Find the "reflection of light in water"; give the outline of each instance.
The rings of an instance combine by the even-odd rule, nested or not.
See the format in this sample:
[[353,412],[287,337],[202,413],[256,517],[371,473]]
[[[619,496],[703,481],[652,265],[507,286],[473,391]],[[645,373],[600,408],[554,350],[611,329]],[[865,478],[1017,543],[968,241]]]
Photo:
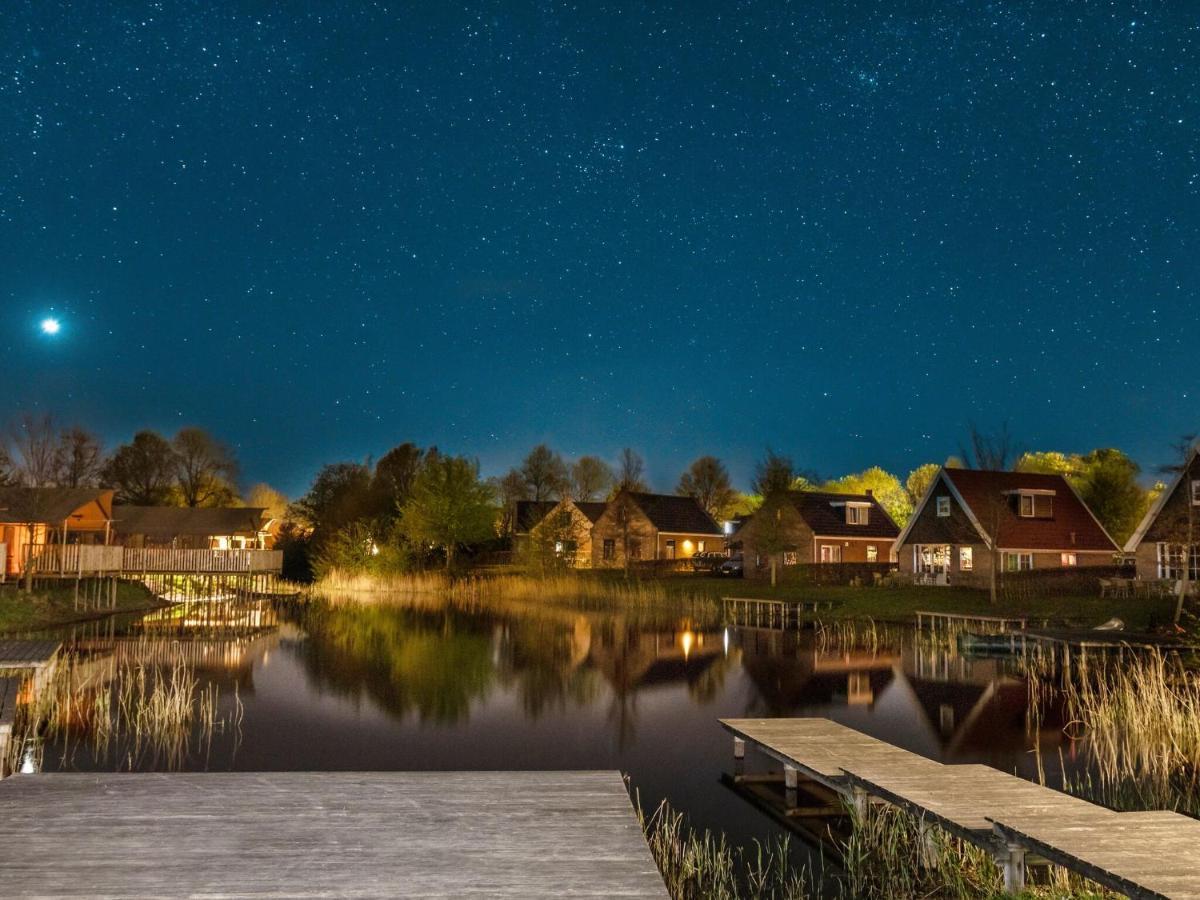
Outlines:
[[683,632],[680,638],[685,660],[687,660],[695,641],[695,635],[692,631],[688,630]]
[[39,771],[34,748],[31,746],[27,746],[24,752],[20,768],[20,774],[35,774]]
[[728,627],[725,627],[723,634],[723,644],[724,654],[727,658],[729,652],[730,640],[730,636]]

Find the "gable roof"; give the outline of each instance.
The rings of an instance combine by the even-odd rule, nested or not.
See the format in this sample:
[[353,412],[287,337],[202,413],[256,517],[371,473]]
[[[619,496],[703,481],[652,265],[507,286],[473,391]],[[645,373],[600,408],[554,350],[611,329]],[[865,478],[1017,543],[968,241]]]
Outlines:
[[607,503],[603,502],[589,501],[571,501],[576,508],[593,524],[596,523],[607,507]]
[[[788,491],[788,498],[799,514],[815,535],[833,537],[858,537],[894,540],[901,531],[873,495],[801,491]],[[870,504],[871,511],[865,525],[847,524],[845,508],[846,503]]]
[[113,511],[115,532],[122,535],[140,534],[167,537],[183,535],[214,536],[218,535],[257,534],[264,526],[264,509],[247,507],[199,508],[116,505]]
[[111,509],[112,490],[90,488],[30,487],[12,486],[0,488],[0,521],[8,522],[60,524],[81,508],[95,501],[107,515]]
[[[948,469],[943,467],[932,483],[896,543],[903,544],[927,506],[938,485],[944,483],[962,508],[983,540],[988,540],[992,529],[996,530],[996,543],[999,549],[1062,551],[1090,550],[1116,552],[1119,548],[1068,481],[1063,475],[968,469]],[[1006,496],[1021,491],[1053,493],[1053,516],[1049,518],[1020,517],[1014,506],[999,501]]]
[[693,497],[632,492],[627,492],[626,496],[639,508],[658,531],[687,534],[723,535],[723,531]]
[[1200,444],[1192,447],[1191,452],[1186,463],[1175,475],[1170,485],[1161,492],[1143,518],[1123,549],[1128,553],[1136,552],[1147,532],[1158,518],[1167,502],[1172,498],[1183,480],[1189,475],[1200,454]]
[[539,523],[558,505],[559,501],[536,501],[522,500],[516,502],[513,525],[514,533],[525,534],[529,532]]

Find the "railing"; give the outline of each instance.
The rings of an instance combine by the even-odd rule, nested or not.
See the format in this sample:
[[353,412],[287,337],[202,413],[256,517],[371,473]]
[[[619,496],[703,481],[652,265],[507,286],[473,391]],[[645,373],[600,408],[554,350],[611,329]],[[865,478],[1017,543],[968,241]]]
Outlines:
[[250,549],[209,549],[135,548],[115,546],[69,545],[30,545],[25,548],[26,570],[38,575],[173,574],[278,573],[282,566],[282,551]]

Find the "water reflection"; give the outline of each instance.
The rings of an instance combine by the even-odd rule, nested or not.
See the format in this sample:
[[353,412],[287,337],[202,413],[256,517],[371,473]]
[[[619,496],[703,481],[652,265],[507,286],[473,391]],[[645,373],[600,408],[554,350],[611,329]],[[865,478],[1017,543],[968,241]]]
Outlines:
[[63,630],[73,661],[70,690],[80,696],[136,697],[127,684],[139,673],[188,672],[195,703],[211,690],[213,729],[192,720],[186,750],[170,761],[162,753],[132,753],[130,741],[84,741],[95,716],[67,715],[68,727],[49,732],[43,764],[49,769],[193,768],[257,770],[402,769],[617,769],[629,773],[647,808],[666,798],[699,825],[724,830],[739,844],[772,836],[780,827],[721,783],[731,749],[718,717],[818,715],[829,717],[893,743],[944,761],[982,762],[1030,776],[1037,775],[1037,755],[1072,760],[1052,699],[1031,719],[1025,678],[1013,661],[964,659],[951,642],[934,643],[906,629],[784,629],[737,627],[683,618],[673,621],[559,607],[444,604],[431,598],[420,602],[314,603],[278,610],[258,602],[180,606],[122,624],[109,623]]

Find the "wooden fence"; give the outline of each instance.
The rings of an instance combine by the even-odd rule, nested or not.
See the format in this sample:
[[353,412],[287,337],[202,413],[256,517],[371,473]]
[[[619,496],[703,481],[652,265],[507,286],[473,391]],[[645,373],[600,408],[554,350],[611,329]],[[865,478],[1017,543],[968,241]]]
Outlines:
[[282,551],[251,549],[209,549],[135,548],[115,546],[69,545],[31,545],[26,547],[26,566],[37,576],[85,576],[161,574],[203,574],[280,573],[282,565]]

